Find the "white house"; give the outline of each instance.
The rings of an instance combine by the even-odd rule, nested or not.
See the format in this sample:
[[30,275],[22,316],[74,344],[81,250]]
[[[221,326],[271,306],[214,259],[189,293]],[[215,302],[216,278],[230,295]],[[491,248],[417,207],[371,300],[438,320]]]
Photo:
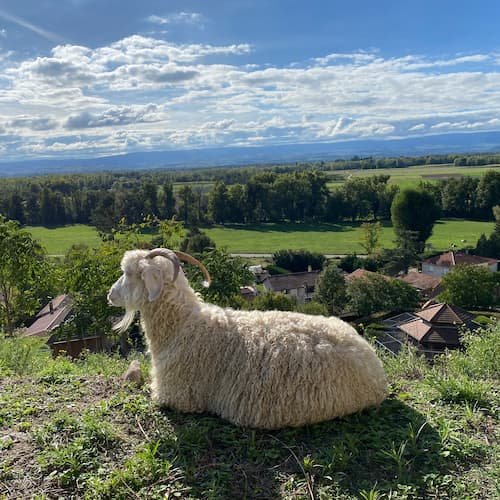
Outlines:
[[432,276],[441,277],[450,271],[454,266],[461,265],[466,265],[483,266],[494,272],[498,271],[499,260],[480,256],[472,255],[464,253],[451,251],[426,259],[422,264],[422,273],[424,273]]

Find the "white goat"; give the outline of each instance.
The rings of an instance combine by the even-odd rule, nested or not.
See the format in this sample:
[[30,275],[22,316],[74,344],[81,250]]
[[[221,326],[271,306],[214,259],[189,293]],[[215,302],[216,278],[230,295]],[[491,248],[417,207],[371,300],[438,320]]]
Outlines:
[[186,412],[211,412],[238,425],[269,429],[310,424],[349,414],[381,403],[387,395],[387,383],[383,368],[373,349],[351,326],[337,318],[276,311],[239,311],[204,303],[188,284],[180,266],[178,255],[184,260],[200,265],[193,257],[163,249],[150,251],[136,250],[126,252],[121,264],[124,273],[111,288],[108,297],[111,304],[127,309],[119,328],[126,329],[133,319],[135,311],[139,311],[152,359],[152,394],[157,403]]

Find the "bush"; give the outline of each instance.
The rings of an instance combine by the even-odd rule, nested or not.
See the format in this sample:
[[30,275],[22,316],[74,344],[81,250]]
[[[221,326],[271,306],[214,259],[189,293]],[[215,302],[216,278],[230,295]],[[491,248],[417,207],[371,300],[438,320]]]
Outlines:
[[244,306],[248,309],[257,310],[269,310],[292,311],[296,310],[297,304],[295,297],[289,296],[279,293],[267,292],[261,295],[260,295],[246,305]]
[[322,269],[326,261],[326,257],[324,255],[317,253],[313,253],[307,250],[302,249],[298,250],[279,250],[273,254],[273,260],[275,265],[286,269],[292,272],[300,272],[307,271],[309,266],[310,266],[312,270],[318,270]]
[[348,254],[340,260],[338,267],[347,273],[351,273],[356,270],[363,267],[363,260],[355,254]]

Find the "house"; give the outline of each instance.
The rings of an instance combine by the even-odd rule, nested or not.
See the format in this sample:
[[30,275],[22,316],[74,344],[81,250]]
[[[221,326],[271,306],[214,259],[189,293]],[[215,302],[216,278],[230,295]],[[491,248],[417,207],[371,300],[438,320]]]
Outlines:
[[405,282],[416,288],[422,298],[428,299],[433,298],[438,295],[441,291],[441,278],[439,277],[430,275],[423,272],[414,271],[410,271],[409,273],[399,279]]
[[443,352],[447,349],[455,349],[461,347],[460,337],[462,329],[475,330],[481,326],[474,322],[472,314],[456,306],[444,303],[437,303],[431,300],[426,303],[421,310],[414,313],[405,313],[382,321],[388,328],[388,336],[402,343],[406,342],[416,346],[429,357]]
[[263,281],[263,285],[268,291],[281,293],[295,297],[296,297],[298,303],[301,304],[311,300],[315,289],[315,285],[319,275],[319,270],[311,271],[269,276]]
[[451,251],[426,259],[422,264],[422,272],[432,276],[441,277],[450,271],[454,266],[461,265],[470,265],[487,267],[491,272],[497,272],[498,268],[499,260],[470,254],[452,251]]
[[251,286],[246,285],[248,286],[240,286],[240,296],[249,301],[253,300],[258,294],[256,288]]
[[70,297],[66,294],[62,294],[53,299],[37,314],[33,323],[23,332],[23,336],[27,337],[40,336],[45,336],[50,334],[64,322],[72,310],[73,306],[73,303]]

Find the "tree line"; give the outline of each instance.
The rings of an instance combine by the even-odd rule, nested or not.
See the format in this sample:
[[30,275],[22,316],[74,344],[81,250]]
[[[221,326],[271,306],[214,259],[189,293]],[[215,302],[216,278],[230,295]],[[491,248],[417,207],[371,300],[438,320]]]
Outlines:
[[[26,225],[56,226],[75,223],[90,224],[107,233],[124,217],[129,223],[140,223],[147,215],[163,219],[175,217],[191,226],[213,223],[251,223],[291,221],[296,222],[329,222],[367,220],[389,220],[391,203],[398,192],[398,187],[389,183],[389,175],[375,175],[364,177],[350,177],[341,185],[332,190],[327,187],[332,178],[316,168],[288,172],[242,169],[244,181],[235,182],[217,178],[213,183],[183,183],[166,171],[151,172],[144,176],[136,172],[78,175],[67,175],[0,180],[0,214]],[[423,182],[420,187],[432,196],[445,217],[470,218],[491,220],[493,208],[500,198],[500,172],[490,170],[481,177],[465,176],[441,180],[437,183]],[[236,173],[241,169],[225,169]]]

